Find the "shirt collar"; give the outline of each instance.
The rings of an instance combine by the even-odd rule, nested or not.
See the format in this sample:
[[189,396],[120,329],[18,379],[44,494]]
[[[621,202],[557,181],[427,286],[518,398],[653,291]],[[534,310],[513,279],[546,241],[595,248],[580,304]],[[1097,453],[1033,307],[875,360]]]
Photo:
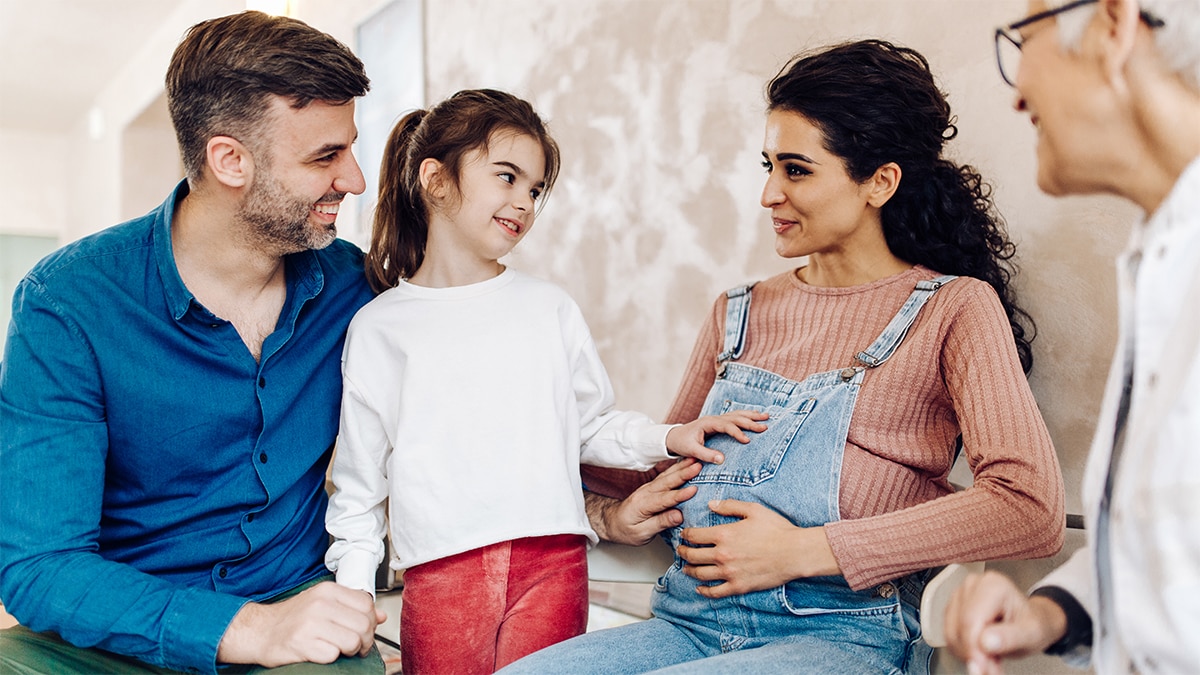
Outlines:
[[1200,157],[1196,157],[1184,170],[1176,180],[1167,196],[1153,213],[1144,215],[1130,230],[1129,240],[1124,251],[1118,257],[1118,265],[1125,266],[1136,265],[1147,242],[1167,234],[1177,227],[1194,221],[1194,214],[1200,210]]
[[1168,231],[1182,224],[1194,221],[1194,214],[1200,211],[1200,156],[1197,156],[1183,171],[1162,203],[1145,221],[1144,228],[1147,232]]
[[178,321],[185,315],[194,297],[183,283],[176,266],[171,239],[171,228],[177,204],[190,192],[185,178],[179,182],[172,193],[153,215],[154,220],[153,229],[154,254],[164,289],[165,300],[173,318]]

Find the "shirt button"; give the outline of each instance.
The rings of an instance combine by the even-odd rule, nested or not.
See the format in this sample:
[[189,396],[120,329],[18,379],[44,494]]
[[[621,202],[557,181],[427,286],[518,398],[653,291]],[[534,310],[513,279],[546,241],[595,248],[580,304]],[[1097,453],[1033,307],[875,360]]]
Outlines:
[[249,513],[246,518],[247,518],[247,522],[253,522],[255,517],[255,513]]
[[265,453],[260,453],[259,458],[260,462],[264,464],[267,463],[268,458],[266,453],[264,452]]
[[227,568],[223,567],[219,569],[218,576],[223,579],[227,576],[228,572]]
[[265,388],[265,377],[260,377],[258,383],[259,387],[261,388]]

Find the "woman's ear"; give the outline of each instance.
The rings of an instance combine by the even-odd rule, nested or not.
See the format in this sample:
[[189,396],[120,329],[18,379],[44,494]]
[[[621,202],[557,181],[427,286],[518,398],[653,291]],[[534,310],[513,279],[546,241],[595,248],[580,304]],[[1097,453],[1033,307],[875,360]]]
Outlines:
[[868,204],[876,208],[881,208],[893,196],[899,185],[902,175],[901,167],[893,161],[879,167],[871,177],[867,179],[868,192],[867,197]]
[[249,185],[253,178],[254,160],[248,149],[238,140],[228,136],[215,136],[210,138],[206,146],[206,164],[218,182],[230,187],[239,188]]

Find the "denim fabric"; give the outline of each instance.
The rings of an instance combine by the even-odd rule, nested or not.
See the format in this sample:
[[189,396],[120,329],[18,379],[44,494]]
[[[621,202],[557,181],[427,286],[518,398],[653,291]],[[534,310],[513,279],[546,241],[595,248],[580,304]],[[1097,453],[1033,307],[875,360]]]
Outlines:
[[[667,668],[670,673],[715,672],[928,673],[930,650],[920,638],[917,610],[926,574],[917,574],[860,591],[852,591],[841,576],[798,579],[780,587],[721,599],[708,599],[695,591],[700,582],[683,573],[679,556],[656,584],[652,605],[655,618],[644,623],[582,636],[524,659],[504,673],[570,672],[641,673]],[[725,453],[724,464],[706,464],[691,482],[698,494],[682,504],[683,524],[662,534],[674,549],[684,542],[681,531],[688,527],[706,527],[734,521],[707,509],[710,500],[734,499],[763,504],[804,528],[838,520],[841,462],[857,395],[868,370],[887,361],[930,296],[952,277],[921,283],[877,339],[859,357],[863,365],[814,374],[799,383],[734,361],[743,341],[750,291],[729,294],[724,348],[716,379],[701,414],[713,415],[739,409],[768,412],[767,431],[755,435],[748,446],[718,435],[707,444]]]
[[287,298],[273,333],[264,341],[260,363],[249,353],[233,325],[207,311],[184,286],[175,265],[170,236],[172,213],[188,189],[183,182],[165,203],[150,214],[68,245],[40,262],[17,287],[0,380],[0,595],[11,614],[33,631],[54,631],[74,645],[99,647],[173,669],[215,670],[215,649],[229,621],[247,599],[264,599],[324,573],[325,472],[337,429],[341,388],[340,357],[346,326],[357,309],[370,299],[358,248],[339,240],[324,250],[299,253],[286,258]]

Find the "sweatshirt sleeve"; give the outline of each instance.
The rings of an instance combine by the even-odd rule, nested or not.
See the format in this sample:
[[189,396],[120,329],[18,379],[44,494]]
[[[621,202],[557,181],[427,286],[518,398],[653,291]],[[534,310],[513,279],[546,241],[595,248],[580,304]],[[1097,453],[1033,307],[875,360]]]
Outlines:
[[825,526],[833,552],[851,588],[858,590],[922,569],[953,562],[1044,557],[1057,553],[1063,544],[1065,525],[1065,494],[1060,468],[1049,434],[1019,362],[1006,314],[991,288],[978,283],[949,317],[940,358],[940,369],[958,421],[966,457],[975,477],[971,488],[889,513],[830,523]]
[[571,345],[570,384],[575,396],[578,413],[582,463],[596,466],[645,471],[668,457],[665,440],[671,425],[657,424],[643,413],[615,410],[615,395],[609,378],[582,313],[572,300],[565,305],[560,316],[567,341]]
[[[716,376],[715,356],[718,352],[718,331],[723,330],[722,319],[725,309],[725,295],[721,294],[699,334],[685,372],[684,378],[665,419],[668,424],[683,424],[697,419],[702,411],[704,402]],[[640,472],[583,465],[581,468],[584,484],[589,491],[609,497],[622,499],[671,465],[673,460],[661,463],[649,471]]]
[[326,517],[326,527],[333,540],[325,558],[326,568],[335,573],[337,584],[375,594],[376,570],[383,560],[388,483],[386,466],[391,449],[390,441],[372,396],[355,382],[354,371],[360,367],[373,368],[380,362],[369,353],[363,354],[360,350],[369,348],[360,337],[353,334],[353,325],[347,341],[343,365],[344,379],[340,426],[331,471],[333,488]]

